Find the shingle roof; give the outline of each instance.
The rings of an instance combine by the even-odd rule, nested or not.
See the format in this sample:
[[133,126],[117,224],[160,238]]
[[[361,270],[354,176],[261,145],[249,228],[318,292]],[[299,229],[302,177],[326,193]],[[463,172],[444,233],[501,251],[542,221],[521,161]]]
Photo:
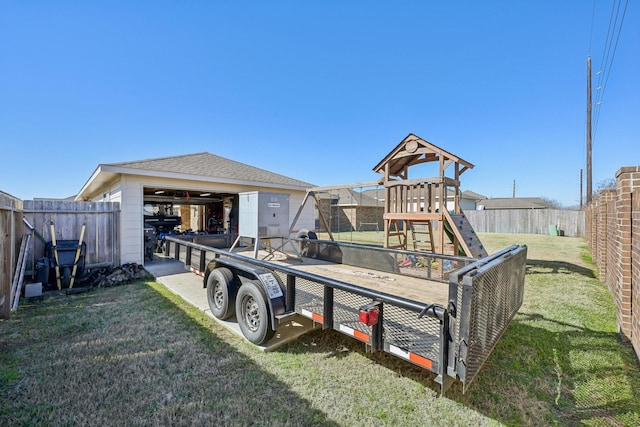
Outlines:
[[110,166],[131,169],[150,171],[156,171],[160,173],[167,172],[216,178],[291,186],[312,187],[312,184],[262,169],[222,157],[206,152],[176,156],[108,164]]
[[478,193],[468,190],[466,190],[461,193],[461,197],[463,198],[472,200],[477,201],[485,199],[487,199],[487,197]]
[[[384,188],[379,188],[381,189],[367,190],[363,191],[362,194],[369,196],[372,200],[380,202],[385,200],[385,193]],[[453,198],[455,195],[455,191],[447,188],[447,198]],[[408,196],[415,201],[418,196]],[[420,200],[424,200],[424,194],[420,194]],[[436,200],[439,199],[439,195],[435,195]],[[483,195],[479,198],[485,198]]]
[[[368,195],[366,191],[359,192],[351,189],[344,188],[333,190],[327,193],[325,192],[318,194],[318,197],[322,199],[330,198],[334,200],[337,199],[337,204],[343,206],[353,206],[384,207],[384,203]],[[379,193],[382,199],[384,196],[384,190],[380,188]],[[372,192],[377,190],[368,190]]]

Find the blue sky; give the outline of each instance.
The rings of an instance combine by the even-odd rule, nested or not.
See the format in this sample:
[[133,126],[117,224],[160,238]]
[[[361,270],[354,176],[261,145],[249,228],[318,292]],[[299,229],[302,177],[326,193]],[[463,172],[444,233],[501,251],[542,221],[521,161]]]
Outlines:
[[[594,76],[607,63],[604,52],[613,1],[583,0],[429,2],[425,1],[284,1],[262,2],[238,1],[0,1],[0,143],[5,154],[0,171],[0,190],[23,199],[72,196],[81,188],[98,164],[162,157],[206,151],[321,186],[377,180],[372,168],[411,132],[476,165],[462,176],[462,188],[492,197],[512,197],[514,180],[518,197],[546,197],[567,206],[580,204],[580,169],[586,170],[586,56],[592,55]],[[593,185],[614,177],[619,167],[640,165],[640,4],[629,2],[600,108],[593,146]]]

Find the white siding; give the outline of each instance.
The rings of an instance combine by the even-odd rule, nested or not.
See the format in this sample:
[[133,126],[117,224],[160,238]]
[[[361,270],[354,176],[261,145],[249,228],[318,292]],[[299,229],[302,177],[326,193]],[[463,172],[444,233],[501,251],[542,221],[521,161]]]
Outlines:
[[460,204],[460,208],[464,211],[475,210],[476,208],[476,204],[474,200],[466,199],[461,199],[459,203]]
[[121,180],[122,195],[121,206],[121,263],[143,263],[143,185],[136,177],[128,176],[123,176]]
[[[110,186],[108,191],[110,200],[108,201],[114,202],[118,202],[122,207],[122,192],[121,181],[119,180]],[[122,242],[120,239],[120,246],[116,255],[119,260],[121,265],[123,263],[122,258]],[[120,236],[122,236],[122,221],[120,221],[119,225],[120,231]]]
[[109,189],[110,199],[109,201],[116,202],[122,202],[122,192],[121,183],[119,179],[117,182],[112,185]]

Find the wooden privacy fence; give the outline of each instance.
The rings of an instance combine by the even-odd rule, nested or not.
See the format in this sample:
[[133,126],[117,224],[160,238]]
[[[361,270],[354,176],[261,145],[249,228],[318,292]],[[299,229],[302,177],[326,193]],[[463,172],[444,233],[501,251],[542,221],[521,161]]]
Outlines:
[[8,318],[10,314],[10,298],[12,283],[16,267],[16,264],[24,230],[22,206],[23,202],[5,193],[0,192],[0,318]]
[[39,258],[45,257],[45,244],[52,241],[50,224],[53,218],[56,240],[79,240],[83,222],[86,226],[83,242],[86,243],[85,267],[101,265],[119,265],[120,245],[119,229],[120,213],[120,205],[116,202],[87,202],[36,200],[37,201],[23,201],[23,209],[24,217],[34,228],[34,237],[32,241],[30,264],[31,268],[35,268],[35,261]]
[[616,175],[616,188],[602,191],[586,208],[586,238],[594,260],[598,266],[601,280],[607,284],[617,308],[617,323],[622,337],[631,341],[637,355],[640,356],[640,166],[621,168]]
[[575,237],[585,237],[585,212],[572,210],[542,209],[506,209],[504,210],[464,210],[465,215],[476,232],[497,233],[532,234],[549,234],[552,229],[558,229],[564,236]]

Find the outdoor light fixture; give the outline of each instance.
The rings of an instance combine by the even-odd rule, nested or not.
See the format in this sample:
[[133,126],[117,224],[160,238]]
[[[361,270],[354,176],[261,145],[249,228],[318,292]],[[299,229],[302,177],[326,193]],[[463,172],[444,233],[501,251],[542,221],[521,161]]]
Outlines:
[[162,190],[157,190],[159,191],[155,191],[156,196],[157,195],[162,194],[166,191]]
[[207,193],[209,192],[200,194],[201,197],[206,197],[211,195],[211,193]]

